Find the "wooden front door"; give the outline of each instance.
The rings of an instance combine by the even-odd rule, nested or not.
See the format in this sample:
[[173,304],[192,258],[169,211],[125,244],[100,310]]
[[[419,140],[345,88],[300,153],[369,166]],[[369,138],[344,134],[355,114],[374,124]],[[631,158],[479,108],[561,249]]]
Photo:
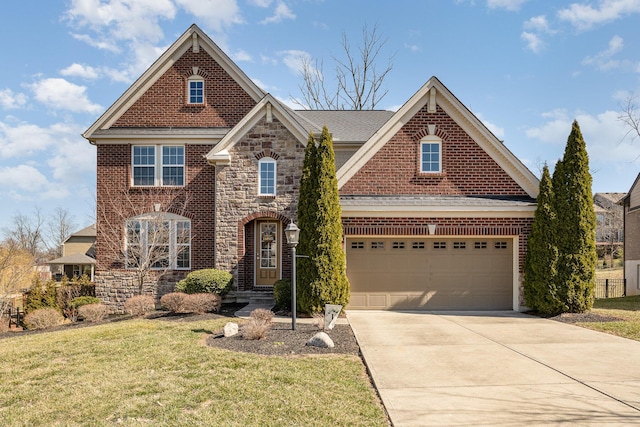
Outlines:
[[272,286],[280,277],[280,223],[272,220],[258,220],[256,224],[256,286]]

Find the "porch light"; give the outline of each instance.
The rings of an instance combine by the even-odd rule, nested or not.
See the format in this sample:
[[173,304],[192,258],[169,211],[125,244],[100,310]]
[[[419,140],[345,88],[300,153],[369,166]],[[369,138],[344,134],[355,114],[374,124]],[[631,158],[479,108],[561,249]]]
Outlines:
[[296,330],[296,311],[297,307],[296,294],[296,263],[297,259],[296,254],[296,247],[299,242],[299,236],[300,230],[293,221],[287,225],[284,231],[287,242],[291,248],[292,252],[292,291],[291,289],[292,297],[292,305],[291,309],[292,315],[292,330]]
[[299,236],[300,230],[295,223],[291,222],[287,226],[284,231],[286,237],[287,243],[295,249],[295,248],[299,242]]

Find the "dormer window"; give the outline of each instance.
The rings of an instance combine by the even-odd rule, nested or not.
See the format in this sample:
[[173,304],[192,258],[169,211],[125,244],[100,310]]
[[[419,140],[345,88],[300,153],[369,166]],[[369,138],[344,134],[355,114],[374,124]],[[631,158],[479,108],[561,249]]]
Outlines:
[[188,79],[188,104],[204,104],[204,80],[199,76],[194,76]]
[[276,196],[276,160],[270,157],[265,157],[259,160],[259,184],[258,182],[260,196]]

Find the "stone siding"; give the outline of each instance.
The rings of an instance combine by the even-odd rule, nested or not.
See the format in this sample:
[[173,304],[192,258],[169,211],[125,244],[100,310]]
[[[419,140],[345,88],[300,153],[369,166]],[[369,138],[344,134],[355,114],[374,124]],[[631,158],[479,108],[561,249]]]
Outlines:
[[[252,250],[252,243],[247,244],[245,237],[245,227],[255,219],[264,218],[274,218],[280,220],[284,228],[291,221],[296,219],[299,185],[304,157],[304,146],[275,118],[270,123],[263,119],[230,149],[231,161],[230,165],[216,167],[217,190],[216,207],[216,268],[231,271],[238,290],[252,289],[253,261],[253,253],[247,253],[247,249]],[[277,177],[275,197],[263,197],[258,195],[258,160],[265,156],[275,158],[277,162],[276,171]],[[281,273],[283,277],[290,277],[290,256],[286,246],[283,232],[279,238],[282,244],[283,263]]]

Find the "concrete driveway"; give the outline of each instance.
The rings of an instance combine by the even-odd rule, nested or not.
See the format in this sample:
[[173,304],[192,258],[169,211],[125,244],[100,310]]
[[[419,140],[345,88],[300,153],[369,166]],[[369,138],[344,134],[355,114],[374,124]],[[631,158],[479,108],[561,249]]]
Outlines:
[[361,347],[364,358],[394,426],[460,425],[487,426],[544,425],[623,425],[640,424],[640,343],[570,325],[513,312],[431,312],[349,311],[347,317]]

